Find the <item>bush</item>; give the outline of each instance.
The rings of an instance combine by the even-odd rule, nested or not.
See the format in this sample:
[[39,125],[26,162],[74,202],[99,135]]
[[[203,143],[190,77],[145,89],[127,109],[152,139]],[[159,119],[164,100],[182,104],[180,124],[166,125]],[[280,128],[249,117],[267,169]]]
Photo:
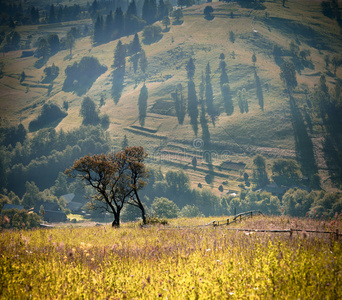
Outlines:
[[177,205],[172,201],[164,197],[159,197],[161,198],[156,197],[153,202],[151,207],[153,215],[157,217],[172,218],[177,218],[179,213],[179,209]]
[[67,66],[65,70],[66,78],[63,85],[63,91],[70,92],[75,90],[78,96],[85,94],[99,76],[104,73],[108,69],[105,65],[100,64],[97,58],[93,57],[83,57],[79,63],[76,62],[72,65]]
[[143,42],[146,44],[150,44],[158,41],[162,36],[162,28],[158,25],[148,25],[150,26],[146,26],[143,31]]
[[198,207],[194,205],[185,205],[180,212],[180,216],[186,218],[203,217],[205,216],[203,215]]
[[42,221],[40,216],[39,216],[35,213],[29,213],[25,210],[11,209],[7,209],[9,210],[3,210],[1,215],[0,216],[0,223],[2,228],[11,228],[24,229],[22,228],[29,229],[37,227],[38,227],[41,222]]
[[62,119],[63,118],[67,115],[67,113],[61,110],[58,105],[51,103],[47,103],[49,104],[44,104],[40,115],[34,120],[29,123],[29,131],[36,131],[52,123]]

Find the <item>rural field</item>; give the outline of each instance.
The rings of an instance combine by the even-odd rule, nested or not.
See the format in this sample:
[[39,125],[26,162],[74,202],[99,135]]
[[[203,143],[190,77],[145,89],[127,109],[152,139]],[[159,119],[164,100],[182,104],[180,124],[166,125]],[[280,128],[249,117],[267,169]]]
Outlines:
[[[141,228],[137,223],[127,223],[117,230],[107,226],[85,227],[69,227],[63,228],[8,231],[1,231],[0,248],[0,265],[1,299],[180,299],[340,299],[342,295],[342,257],[341,236],[327,235],[320,233],[311,233],[304,231],[327,231],[334,232],[342,229],[340,218],[328,221],[290,218],[285,216],[277,217],[257,216],[232,225],[219,227],[203,226],[211,219],[171,219],[168,225],[159,225]],[[251,229],[290,229],[304,229],[293,234],[256,232]],[[244,231],[233,231],[238,228],[244,228]]]
[[[0,299],[342,299],[342,2],[335,0],[239,0],[233,1],[177,0],[26,0],[0,1]],[[243,214],[252,210],[251,217],[242,218]]]

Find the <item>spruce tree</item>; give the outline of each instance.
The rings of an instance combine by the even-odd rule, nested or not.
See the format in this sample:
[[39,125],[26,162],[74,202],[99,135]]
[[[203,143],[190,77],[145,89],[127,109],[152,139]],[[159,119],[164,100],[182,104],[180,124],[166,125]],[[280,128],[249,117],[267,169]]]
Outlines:
[[259,105],[262,110],[264,110],[264,100],[262,88],[259,77],[257,74],[256,69],[254,72],[255,83],[256,85],[256,92],[258,100]]
[[205,112],[204,100],[201,104],[201,109],[200,122],[202,130],[202,139],[204,143],[204,149],[209,149],[210,147],[210,134],[207,120]]
[[244,113],[244,103],[243,99],[242,92],[241,90],[238,90],[237,94],[238,100],[238,104],[240,111],[240,113]]
[[147,110],[148,91],[148,90],[145,84],[144,84],[140,91],[139,100],[138,98],[139,116],[139,122],[142,127],[144,127]]
[[99,44],[103,42],[104,36],[104,31],[103,33],[104,28],[103,21],[103,17],[99,15],[96,20],[94,28],[94,34],[93,39],[95,44]]
[[136,33],[134,36],[133,40],[131,44],[130,49],[131,55],[140,52],[142,48],[141,47],[141,46],[138,34]]
[[120,39],[116,47],[114,54],[114,60],[113,67],[114,69],[112,79],[112,96],[114,100],[115,104],[117,104],[121,97],[121,95],[123,87],[125,71],[126,59],[126,49],[124,45],[122,43]]
[[135,0],[132,0],[129,4],[129,5],[126,12],[126,16],[137,16],[137,9],[136,5]]
[[242,89],[242,93],[244,108],[244,110],[247,114],[249,111],[249,109],[247,96],[247,92],[245,88]]
[[183,124],[186,112],[186,103],[182,92],[183,88],[181,84],[179,82],[176,87],[175,92],[171,93],[171,95],[173,99],[175,104],[175,108],[178,121],[178,124],[182,125]]
[[190,123],[196,136],[197,136],[198,132],[198,101],[196,93],[195,86],[194,82],[191,80],[189,80],[188,85],[188,113],[190,117]]
[[121,145],[122,150],[129,146],[127,137],[125,134],[122,142]]
[[112,11],[110,11],[110,12],[107,16],[105,21],[104,30],[105,40],[108,41],[112,40],[112,39],[114,32],[114,20]]
[[116,69],[123,68],[123,69],[125,68],[126,58],[126,50],[121,41],[120,39],[119,42],[117,44],[114,54],[114,60],[113,67]]
[[123,36],[124,32],[124,16],[121,7],[119,7],[115,10],[114,19],[114,29],[116,33],[116,37],[120,37]]
[[144,81],[146,77],[147,66],[148,68],[148,63],[146,55],[144,50],[142,48],[140,55],[140,66],[142,73],[143,71],[144,77]]
[[222,96],[224,101],[224,105],[225,111],[227,115],[232,115],[234,111],[234,107],[231,93],[229,84],[228,83],[224,83],[221,88]]
[[186,65],[186,68],[188,80],[193,80],[193,79],[195,72],[195,66],[194,62],[192,58],[191,57]]
[[209,115],[211,119],[214,126],[215,126],[215,115],[213,101],[213,91],[211,83],[211,78],[210,74],[211,74],[210,68],[210,64],[208,63],[206,67],[205,81],[206,85],[205,86],[205,96],[207,108],[208,115]]

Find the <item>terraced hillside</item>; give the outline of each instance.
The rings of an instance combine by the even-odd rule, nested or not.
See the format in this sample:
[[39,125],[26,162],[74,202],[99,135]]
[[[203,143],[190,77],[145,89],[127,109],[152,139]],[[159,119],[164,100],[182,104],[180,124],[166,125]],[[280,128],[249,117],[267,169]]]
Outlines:
[[[227,180],[229,191],[239,191],[244,171],[251,173],[253,156],[258,153],[267,157],[269,165],[275,157],[296,158],[301,164],[303,175],[310,177],[316,172],[320,175],[323,187],[330,189],[338,187],[331,178],[331,168],[327,162],[324,150],[326,132],[314,109],[310,110],[308,105],[315,87],[319,83],[321,74],[325,75],[328,87],[334,88],[337,78],[341,77],[341,69],[337,68],[336,76],[332,66],[326,67],[325,56],[333,57],[339,54],[342,45],[341,30],[336,21],[325,17],[321,11],[320,1],[286,1],[285,8],[280,1],[265,1],[263,10],[243,8],[235,2],[229,3],[214,2],[210,4],[214,10],[212,20],[205,19],[203,13],[206,3],[183,9],[184,19],[180,25],[171,25],[158,42],[147,45],[142,44],[147,56],[148,64],[146,83],[148,90],[148,106],[145,127],[140,126],[137,102],[143,82],[141,71],[134,75],[132,64],[127,57],[123,92],[119,102],[115,104],[111,95],[114,50],[118,40],[94,47],[90,36],[78,39],[70,57],[69,50],[61,51],[49,58],[44,67],[37,68],[36,57],[21,57],[22,51],[7,52],[0,59],[5,63],[4,76],[0,79],[1,99],[1,118],[5,118],[12,124],[22,123],[25,127],[39,114],[44,103],[52,102],[62,106],[64,101],[69,102],[68,115],[55,127],[67,131],[79,127],[82,121],[79,111],[83,97],[88,96],[98,104],[102,96],[106,103],[100,108],[101,114],[109,115],[110,125],[107,131],[113,139],[113,147],[119,147],[125,134],[130,145],[137,144],[144,146],[154,164],[162,163],[167,169],[182,168],[188,173],[194,187],[199,183],[213,187],[217,192],[217,187]],[[193,132],[188,114],[183,125],[178,125],[172,93],[180,82],[183,86],[183,94],[187,98],[187,80],[186,64],[192,57],[196,67],[194,82],[198,94],[202,73],[210,63],[215,107],[219,113],[214,125],[207,116],[210,135],[210,145],[203,144],[201,125],[197,137]],[[67,66],[80,61],[83,56],[95,56],[108,70],[98,77],[86,94],[79,96],[75,93],[62,91]],[[281,63],[286,60],[294,61],[297,71],[298,86],[293,93],[295,107],[291,103],[279,75]],[[228,116],[224,111],[223,99],[221,94],[219,65],[221,52],[225,57],[230,88],[233,96],[234,113]],[[76,24],[70,22],[55,25],[23,26],[17,28],[23,39],[32,34],[33,39],[51,32],[63,34]],[[59,76],[50,83],[42,83],[43,68],[54,64],[60,68]],[[238,103],[238,91],[245,89],[249,108],[247,113],[240,113]],[[259,107],[254,71],[259,75],[264,99],[264,110]],[[307,53],[307,57],[293,56],[291,46]],[[206,184],[204,178],[209,171],[215,176],[212,184]],[[191,162],[195,155],[198,159],[198,166],[194,171]],[[133,36],[121,38],[123,44],[131,43]],[[27,78],[20,84],[18,79],[23,70]],[[281,49],[283,55],[274,57],[274,49]],[[91,24],[91,20],[78,21],[77,25]],[[309,109],[311,128],[306,117],[306,109]],[[210,152],[212,159],[211,163],[206,162],[205,158]],[[253,53],[257,59],[254,66],[252,60]],[[141,31],[138,36],[143,40]]]

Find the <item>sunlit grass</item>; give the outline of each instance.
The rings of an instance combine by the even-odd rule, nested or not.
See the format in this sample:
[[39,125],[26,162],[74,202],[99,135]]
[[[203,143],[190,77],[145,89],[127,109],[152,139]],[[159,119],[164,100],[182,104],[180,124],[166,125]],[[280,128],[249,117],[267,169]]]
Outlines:
[[[307,236],[272,235],[261,233],[250,235],[244,233],[227,231],[225,227],[216,228],[206,227],[176,229],[165,226],[155,226],[144,228],[127,224],[118,230],[108,226],[81,228],[66,228],[47,230],[42,229],[30,231],[2,231],[0,241],[0,275],[1,291],[0,298],[5,299],[66,299],[153,299],[157,298],[168,299],[258,299],[281,298],[293,299],[324,298],[337,299],[342,297],[342,250],[341,243],[333,240]],[[171,225],[204,224],[208,219],[169,220]],[[281,217],[267,219],[267,223],[272,222],[282,222]],[[255,218],[249,222],[261,222],[262,218]]]

